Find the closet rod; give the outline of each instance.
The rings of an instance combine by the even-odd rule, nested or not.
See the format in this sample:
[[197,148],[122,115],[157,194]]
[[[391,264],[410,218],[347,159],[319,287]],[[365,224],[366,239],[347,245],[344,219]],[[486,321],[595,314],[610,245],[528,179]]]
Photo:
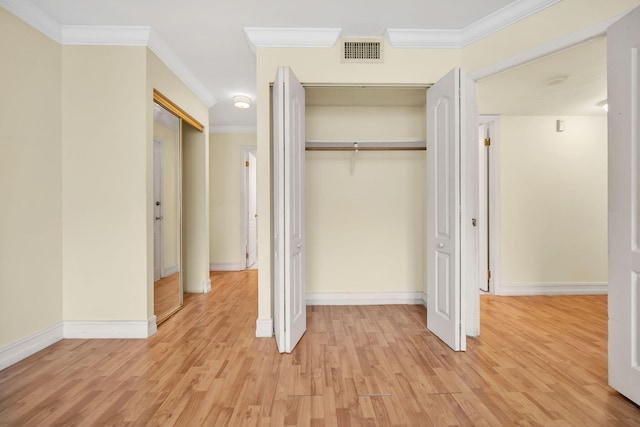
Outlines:
[[306,147],[306,151],[371,151],[426,151],[426,147],[404,147],[400,146],[372,147],[321,147],[316,146],[312,147]]
[[306,151],[389,151],[412,150],[426,150],[426,140],[363,140],[359,141],[337,140],[311,140],[313,141],[306,141]]

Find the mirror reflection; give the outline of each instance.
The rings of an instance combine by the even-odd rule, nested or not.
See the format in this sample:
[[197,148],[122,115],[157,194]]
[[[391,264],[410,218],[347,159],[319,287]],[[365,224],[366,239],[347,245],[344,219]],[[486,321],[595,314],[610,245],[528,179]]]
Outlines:
[[158,325],[176,312],[182,307],[181,260],[181,240],[180,145],[180,119],[160,105],[154,102],[154,237],[154,310]]

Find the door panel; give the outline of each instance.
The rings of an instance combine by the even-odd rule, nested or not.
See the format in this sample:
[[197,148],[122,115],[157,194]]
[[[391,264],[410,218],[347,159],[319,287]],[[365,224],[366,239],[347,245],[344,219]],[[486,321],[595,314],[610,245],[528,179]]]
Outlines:
[[274,296],[273,309],[274,333],[279,352],[285,352],[285,319],[284,258],[284,238],[283,234],[284,224],[284,116],[284,69],[279,67],[272,91],[272,182],[273,250],[272,279]]
[[427,299],[427,328],[455,350],[462,350],[461,323],[460,260],[460,169],[460,110],[458,101],[460,94],[460,70],[455,68],[428,90],[427,95]]
[[304,89],[288,67],[280,67],[274,83],[273,94],[273,168],[274,238],[274,325],[279,352],[291,352],[306,330],[305,254],[304,148],[305,144],[305,96]]
[[286,351],[291,352],[306,330],[305,256],[305,187],[304,183],[305,173],[305,90],[290,69],[286,68],[285,73],[285,222],[285,311],[287,318]]
[[640,183],[640,16],[639,7],[610,27],[607,33],[608,47],[608,137],[608,181],[609,255],[608,309],[609,317],[609,384],[636,404],[640,404]]
[[427,305],[427,327],[454,350],[466,350],[466,334],[474,336],[479,334],[478,245],[477,217],[478,209],[478,180],[477,113],[475,95],[475,83],[465,78],[462,69],[454,69],[428,90],[427,97]]

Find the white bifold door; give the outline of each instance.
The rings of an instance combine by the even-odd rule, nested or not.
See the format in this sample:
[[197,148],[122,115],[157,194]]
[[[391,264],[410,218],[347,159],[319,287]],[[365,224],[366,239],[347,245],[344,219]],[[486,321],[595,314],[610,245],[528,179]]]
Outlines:
[[608,166],[609,280],[608,285],[609,341],[608,346],[609,384],[636,404],[640,404],[640,7],[610,26],[607,33],[608,45]]
[[305,172],[305,90],[288,67],[280,67],[275,78],[272,95],[273,139],[272,155],[273,167],[273,234],[274,330],[279,352],[291,352],[306,330],[305,254]]
[[466,335],[477,335],[479,331],[479,298],[477,274],[477,196],[478,192],[477,167],[477,113],[474,82],[466,79],[462,70],[457,68],[447,74],[427,91],[427,246],[426,253],[427,275],[427,328],[455,351],[466,350]]
[[[477,261],[477,230],[475,223],[477,208],[477,116],[475,104],[475,85],[464,78],[462,70],[454,69],[427,91],[427,172],[428,176],[427,199],[427,296],[428,304],[427,327],[454,350],[466,350],[466,334],[477,335],[479,328]],[[272,153],[273,165],[273,242],[274,330],[279,352],[291,352],[306,330],[304,165],[305,145],[305,90],[288,67],[279,67],[272,92],[273,142]]]

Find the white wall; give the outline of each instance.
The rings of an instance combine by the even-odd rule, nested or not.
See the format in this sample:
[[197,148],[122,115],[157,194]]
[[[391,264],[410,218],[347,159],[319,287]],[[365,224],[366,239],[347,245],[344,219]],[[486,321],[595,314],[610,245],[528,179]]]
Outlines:
[[[348,152],[328,152],[306,151],[306,169],[307,293],[423,292],[424,283],[424,254],[426,186],[426,155],[424,151],[404,151],[362,152],[358,153],[353,176],[350,172],[352,154]],[[377,140],[424,139],[426,117],[423,107],[306,106],[306,131],[308,140]]]
[[211,222],[210,245],[210,261],[212,269],[237,269],[244,266],[244,261],[241,256],[243,252],[241,247],[242,219],[242,202],[244,162],[241,155],[241,146],[256,146],[256,133],[239,134],[219,133],[211,133],[210,138],[210,183],[211,193],[210,206]]
[[0,210],[0,347],[58,324],[62,321],[62,232],[61,107],[61,47],[0,7],[0,57],[2,61],[0,68],[0,168],[0,198],[2,206]]
[[[500,136],[501,191],[502,259],[502,285],[537,284],[557,285],[606,283],[607,279],[607,129],[606,116],[502,116]],[[556,132],[556,119],[565,120],[565,132]]]

